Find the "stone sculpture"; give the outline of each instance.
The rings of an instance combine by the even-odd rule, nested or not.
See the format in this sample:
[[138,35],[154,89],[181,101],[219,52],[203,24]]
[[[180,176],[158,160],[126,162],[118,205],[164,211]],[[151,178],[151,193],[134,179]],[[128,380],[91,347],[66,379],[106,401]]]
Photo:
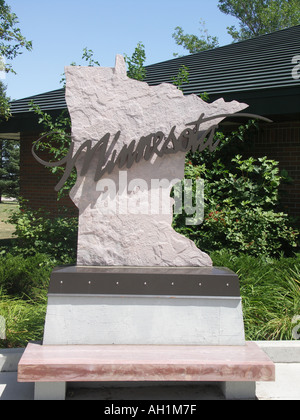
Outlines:
[[[175,232],[172,227],[173,203],[170,192],[175,183],[183,178],[186,151],[197,146],[213,148],[212,137],[203,145],[204,137],[226,116],[242,110],[248,106],[234,101],[227,104],[222,98],[209,105],[195,95],[184,96],[181,91],[171,84],[163,84],[151,87],[146,83],[127,78],[125,62],[122,56],[117,56],[115,68],[89,67],[66,67],[66,99],[72,123],[73,156],[77,171],[77,182],[69,195],[79,209],[79,224],[77,266],[212,266],[212,261],[207,254],[199,250],[191,240]],[[202,133],[202,146],[198,145]]]

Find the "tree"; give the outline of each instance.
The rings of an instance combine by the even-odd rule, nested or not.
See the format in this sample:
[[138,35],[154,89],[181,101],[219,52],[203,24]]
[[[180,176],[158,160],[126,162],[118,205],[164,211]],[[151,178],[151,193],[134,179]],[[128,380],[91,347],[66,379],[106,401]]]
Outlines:
[[221,12],[237,18],[240,24],[240,28],[238,30],[235,26],[227,27],[228,32],[233,38],[234,42],[248,39],[297,25],[300,23],[300,0],[254,0],[250,1],[246,0],[219,0],[218,6]]
[[19,142],[11,140],[0,140],[0,204],[2,197],[4,194],[8,196],[17,198],[19,195]]
[[9,98],[6,95],[6,87],[0,80],[0,122],[3,118],[7,120],[10,116]]
[[[232,37],[234,42],[241,41],[291,27],[300,24],[300,0],[219,0],[218,8],[222,12],[238,19],[240,26],[238,30],[235,26],[227,27],[228,32]],[[209,35],[205,27],[205,23],[201,20],[200,37],[196,35],[185,34],[181,26],[177,26],[172,36],[175,40],[177,45],[181,45],[191,53],[191,54],[218,47],[218,39]]]
[[[21,30],[17,26],[19,22],[17,16],[11,11],[11,7],[7,5],[4,0],[0,0],[0,55],[8,60],[11,60],[15,58],[20,54],[22,54],[22,49],[24,48],[30,51],[32,48],[32,41],[27,41],[25,37],[21,34]],[[11,65],[12,64],[5,64],[5,71],[15,73]]]
[[139,42],[136,47],[132,57],[127,56],[127,54],[123,54],[128,67],[128,72],[127,74],[130,78],[141,81],[145,79],[146,75],[146,70],[144,66],[145,60],[146,60],[145,47],[143,43]]
[[[17,16],[11,11],[11,7],[7,5],[4,0],[0,0],[0,60],[1,66],[0,71],[15,73],[11,64],[5,61],[10,61],[17,57],[20,53],[21,55],[24,48],[30,51],[32,48],[32,42],[27,40],[22,34],[20,28],[17,26],[19,22]],[[9,108],[9,101],[11,99],[6,96],[6,87],[0,80],[0,118],[8,119],[10,115]]]
[[[201,35],[199,37],[195,35],[185,34],[181,26],[176,26],[175,31],[172,36],[175,40],[177,45],[183,46],[184,48],[188,50],[191,54],[206,50],[217,48],[219,45],[217,37],[213,37],[209,35],[207,30],[205,27],[205,22],[200,19],[200,23],[202,27],[200,30]],[[179,54],[174,54],[175,57]]]
[[[11,64],[6,62],[12,60],[22,53],[22,49],[32,50],[32,42],[27,40],[22,34],[20,28],[17,26],[19,22],[17,16],[11,11],[11,7],[7,5],[4,0],[0,0],[0,71],[15,73]],[[13,197],[17,197],[19,193],[19,143],[6,140],[0,140],[0,204],[1,202],[1,197],[3,193]],[[0,81],[0,124],[3,119],[9,119],[10,115],[9,99],[6,94],[6,87],[2,81]]]
[[172,77],[173,84],[180,90],[182,91],[182,87],[183,83],[189,83],[189,69],[187,66],[183,65],[179,68],[179,69],[176,77]]

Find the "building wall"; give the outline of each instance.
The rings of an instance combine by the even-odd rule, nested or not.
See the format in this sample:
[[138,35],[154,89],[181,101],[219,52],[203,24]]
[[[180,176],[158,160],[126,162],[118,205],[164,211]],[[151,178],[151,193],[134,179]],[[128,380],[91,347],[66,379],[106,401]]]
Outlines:
[[[54,216],[58,214],[60,208],[64,205],[69,209],[71,215],[75,215],[78,213],[77,209],[69,197],[63,197],[61,200],[57,201],[57,194],[54,188],[58,181],[56,176],[50,173],[49,169],[37,162],[34,158],[31,151],[33,142],[37,140],[40,136],[40,134],[36,132],[21,133],[20,150],[20,191],[21,197],[29,201],[30,208],[37,209],[43,208],[51,212]],[[39,152],[39,156],[43,159],[47,160],[45,154]]]
[[255,157],[259,157],[266,156],[279,162],[280,169],[288,171],[288,174],[294,181],[290,184],[283,185],[283,191],[282,202],[284,211],[292,216],[300,218],[300,122],[296,120],[295,121],[260,124],[260,129],[257,136],[253,140],[253,145],[250,153]]

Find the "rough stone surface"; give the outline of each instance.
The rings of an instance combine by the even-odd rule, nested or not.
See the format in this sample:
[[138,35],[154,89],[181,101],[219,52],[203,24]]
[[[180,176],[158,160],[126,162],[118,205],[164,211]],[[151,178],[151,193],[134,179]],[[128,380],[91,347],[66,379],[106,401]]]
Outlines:
[[[105,173],[99,184],[93,179],[97,165],[97,155],[92,161],[85,176],[80,176],[83,159],[78,159],[76,166],[78,175],[76,184],[69,195],[79,209],[79,227],[77,264],[85,266],[105,265],[112,266],[211,266],[212,262],[209,256],[198,249],[192,241],[175,232],[171,226],[172,220],[173,203],[170,194],[172,186],[184,176],[185,152],[160,156],[155,155],[148,161],[143,159],[127,170],[121,169],[127,182],[120,178],[120,170],[117,166],[110,174]],[[175,86],[167,84],[151,87],[146,83],[133,80],[127,77],[123,56],[117,56],[115,68],[71,67],[66,68],[67,85],[66,90],[66,99],[72,122],[72,135],[75,145],[74,154],[85,140],[92,140],[94,145],[107,133],[111,134],[110,143],[118,131],[122,132],[114,148],[118,153],[124,144],[129,145],[133,139],[137,141],[142,137],[161,131],[168,137],[172,127],[176,126],[175,135],[177,136],[186,128],[186,124],[197,120],[203,112],[206,117],[224,113],[234,113],[242,110],[248,106],[237,102],[225,103],[223,98],[209,105],[195,95],[184,96]],[[150,184],[153,179],[170,181],[164,188],[155,188]],[[160,210],[159,215],[147,210],[154,197]],[[220,122],[221,117],[219,121],[207,122],[203,124],[203,130],[207,129],[213,124]],[[159,193],[166,194],[167,200],[159,199]]]

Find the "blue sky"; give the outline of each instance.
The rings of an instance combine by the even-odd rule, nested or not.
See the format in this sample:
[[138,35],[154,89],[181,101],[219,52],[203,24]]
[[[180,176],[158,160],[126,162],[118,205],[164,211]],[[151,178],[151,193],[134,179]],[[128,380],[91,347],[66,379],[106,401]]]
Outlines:
[[103,66],[113,67],[116,54],[126,54],[131,56],[138,42],[144,42],[147,58],[146,65],[172,59],[175,52],[182,55],[188,53],[176,44],[172,36],[175,26],[182,26],[185,32],[192,34],[199,34],[200,19],[204,20],[209,34],[218,37],[220,45],[225,45],[231,43],[232,39],[227,33],[226,27],[237,23],[237,20],[220,12],[217,6],[218,0],[50,0],[7,0],[13,11],[18,16],[22,33],[29,40],[33,41],[33,52],[25,52],[13,61],[13,66],[18,75],[7,75],[5,81],[7,85],[7,95],[13,99],[17,99],[61,88],[60,80],[65,66],[74,61],[79,64],[84,64],[81,60],[83,47],[94,50],[94,57]]

